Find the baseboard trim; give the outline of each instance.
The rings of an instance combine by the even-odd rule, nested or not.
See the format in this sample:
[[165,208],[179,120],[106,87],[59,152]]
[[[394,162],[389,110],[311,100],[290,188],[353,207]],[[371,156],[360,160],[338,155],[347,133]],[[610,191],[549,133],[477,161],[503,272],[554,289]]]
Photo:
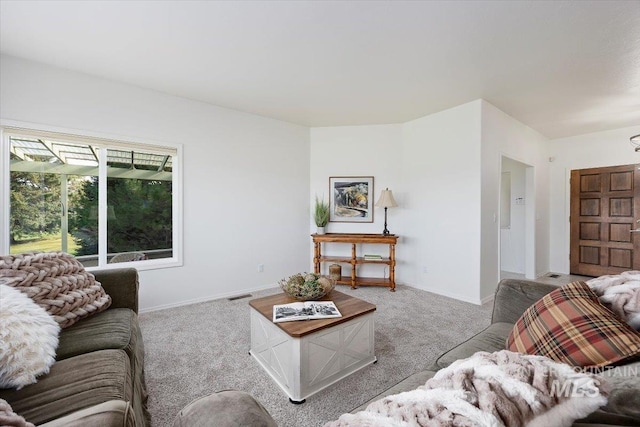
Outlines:
[[481,299],[481,305],[483,305],[493,301],[495,297],[495,295],[493,292],[492,294],[486,297]]
[[214,300],[223,299],[243,294],[265,290],[277,287],[276,283],[249,289],[244,289],[238,292],[231,292],[218,294],[182,301],[145,308],[139,310],[140,313],[145,313],[157,311],[172,308],[195,304]]
[[482,305],[482,301],[479,299],[474,299],[459,295],[454,293],[446,292],[440,290],[427,287],[415,286],[407,285],[405,286],[410,286],[415,288],[443,296],[461,301],[469,303],[476,305]]

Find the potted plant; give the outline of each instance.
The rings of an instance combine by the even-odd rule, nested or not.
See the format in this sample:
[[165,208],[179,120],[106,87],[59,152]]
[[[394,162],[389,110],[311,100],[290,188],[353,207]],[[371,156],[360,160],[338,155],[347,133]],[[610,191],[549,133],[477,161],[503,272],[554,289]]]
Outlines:
[[315,199],[314,216],[314,220],[317,227],[317,234],[325,234],[325,228],[329,221],[330,213],[329,204],[324,202],[324,199],[320,200],[316,195]]

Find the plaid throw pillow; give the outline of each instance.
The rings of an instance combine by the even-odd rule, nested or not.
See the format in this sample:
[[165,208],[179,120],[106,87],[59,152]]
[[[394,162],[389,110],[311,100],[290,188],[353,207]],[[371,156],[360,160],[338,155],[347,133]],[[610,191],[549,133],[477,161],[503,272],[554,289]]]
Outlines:
[[640,354],[640,335],[627,324],[621,321],[609,310],[600,303],[596,294],[583,282],[573,282],[546,295],[526,310],[514,326],[507,340],[507,349],[519,353],[542,355],[573,366],[588,367],[601,367],[616,363]]

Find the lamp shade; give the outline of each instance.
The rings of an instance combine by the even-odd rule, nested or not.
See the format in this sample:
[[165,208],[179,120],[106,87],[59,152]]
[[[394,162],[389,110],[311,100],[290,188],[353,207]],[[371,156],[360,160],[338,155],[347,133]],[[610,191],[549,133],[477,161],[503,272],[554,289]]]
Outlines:
[[389,207],[396,207],[398,206],[393,196],[392,191],[387,188],[387,189],[383,190],[378,200],[375,204],[375,206],[388,208]]

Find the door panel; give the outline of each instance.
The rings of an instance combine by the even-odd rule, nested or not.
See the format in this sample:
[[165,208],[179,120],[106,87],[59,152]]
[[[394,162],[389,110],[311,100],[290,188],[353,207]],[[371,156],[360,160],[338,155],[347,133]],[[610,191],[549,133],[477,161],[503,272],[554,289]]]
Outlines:
[[640,186],[640,172],[637,165],[621,166],[576,170],[571,171],[570,257],[570,274],[593,276],[618,273],[629,270],[640,270],[640,233],[632,231],[640,227]]

